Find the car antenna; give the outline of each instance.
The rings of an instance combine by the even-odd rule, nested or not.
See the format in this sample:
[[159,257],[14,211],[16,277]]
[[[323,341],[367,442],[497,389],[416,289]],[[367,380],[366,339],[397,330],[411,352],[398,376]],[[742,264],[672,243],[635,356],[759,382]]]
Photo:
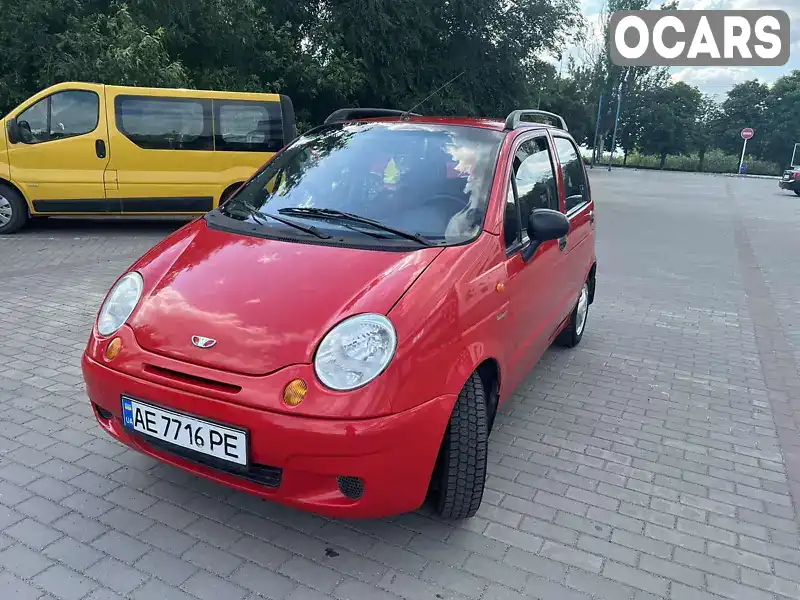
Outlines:
[[466,72],[466,69],[438,88],[421,101],[406,111],[402,113],[400,119],[403,121],[408,121],[410,113],[452,83]]

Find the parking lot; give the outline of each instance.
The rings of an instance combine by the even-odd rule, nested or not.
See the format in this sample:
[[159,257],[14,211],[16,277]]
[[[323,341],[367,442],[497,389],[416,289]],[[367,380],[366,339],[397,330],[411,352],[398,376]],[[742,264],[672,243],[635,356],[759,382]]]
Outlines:
[[800,278],[800,197],[778,190],[775,180],[595,169],[590,174],[597,210],[598,289],[582,344],[574,350],[551,349],[500,413],[491,439],[488,483],[479,517],[458,524],[433,519],[426,510],[379,521],[336,521],[283,508],[199,479],[125,449],[98,428],[83,390],[79,359],[100,301],[119,273],[182,222],[44,221],[0,240],[0,583],[2,600],[38,598],[167,600],[314,599],[505,600],[673,599],[684,600],[800,598]]

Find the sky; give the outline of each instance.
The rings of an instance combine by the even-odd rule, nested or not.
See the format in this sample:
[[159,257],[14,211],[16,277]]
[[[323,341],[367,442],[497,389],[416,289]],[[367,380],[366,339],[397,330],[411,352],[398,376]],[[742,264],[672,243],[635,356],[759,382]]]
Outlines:
[[[779,9],[787,12],[791,20],[792,47],[789,62],[781,67],[676,67],[672,69],[672,78],[698,87],[703,93],[719,95],[722,100],[727,91],[735,84],[754,79],[770,84],[780,77],[789,73],[794,69],[800,69],[800,0],[680,0],[679,8],[699,10],[734,9],[742,10],[755,9]],[[599,13],[605,0],[581,0],[581,7],[584,15],[590,25],[599,23]],[[572,47],[566,53],[580,59],[580,51]],[[658,7],[664,0],[652,0],[651,7]]]

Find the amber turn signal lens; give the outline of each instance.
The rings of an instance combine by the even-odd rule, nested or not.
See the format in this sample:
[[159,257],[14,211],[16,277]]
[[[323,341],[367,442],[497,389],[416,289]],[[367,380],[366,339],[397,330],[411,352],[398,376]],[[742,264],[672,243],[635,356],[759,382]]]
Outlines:
[[122,343],[121,338],[115,338],[108,344],[105,355],[106,359],[110,361],[116,358],[120,352]]
[[308,392],[308,387],[305,381],[301,379],[294,379],[285,387],[283,397],[284,403],[288,406],[292,407],[297,406],[303,401]]
[[500,293],[504,292],[505,288],[505,287],[504,283],[498,283],[496,286],[496,290],[499,294]]

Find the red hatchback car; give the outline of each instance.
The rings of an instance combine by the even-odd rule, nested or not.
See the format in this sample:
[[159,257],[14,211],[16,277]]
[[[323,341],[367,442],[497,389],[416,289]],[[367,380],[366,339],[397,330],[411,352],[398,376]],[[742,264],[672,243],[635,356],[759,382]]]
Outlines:
[[[415,510],[429,498],[437,513],[451,518],[471,518],[480,507],[486,475],[488,438],[496,413],[553,341],[572,347],[580,342],[594,295],[596,270],[594,206],[583,160],[561,117],[540,111],[515,111],[504,121],[426,117],[382,109],[344,109],[286,146],[220,207],[191,222],[152,248],[118,279],[102,304],[81,364],[97,421],[109,434],[141,452],[191,472],[280,503],[335,517],[379,517]],[[558,126],[532,122],[527,117],[555,119]]]

